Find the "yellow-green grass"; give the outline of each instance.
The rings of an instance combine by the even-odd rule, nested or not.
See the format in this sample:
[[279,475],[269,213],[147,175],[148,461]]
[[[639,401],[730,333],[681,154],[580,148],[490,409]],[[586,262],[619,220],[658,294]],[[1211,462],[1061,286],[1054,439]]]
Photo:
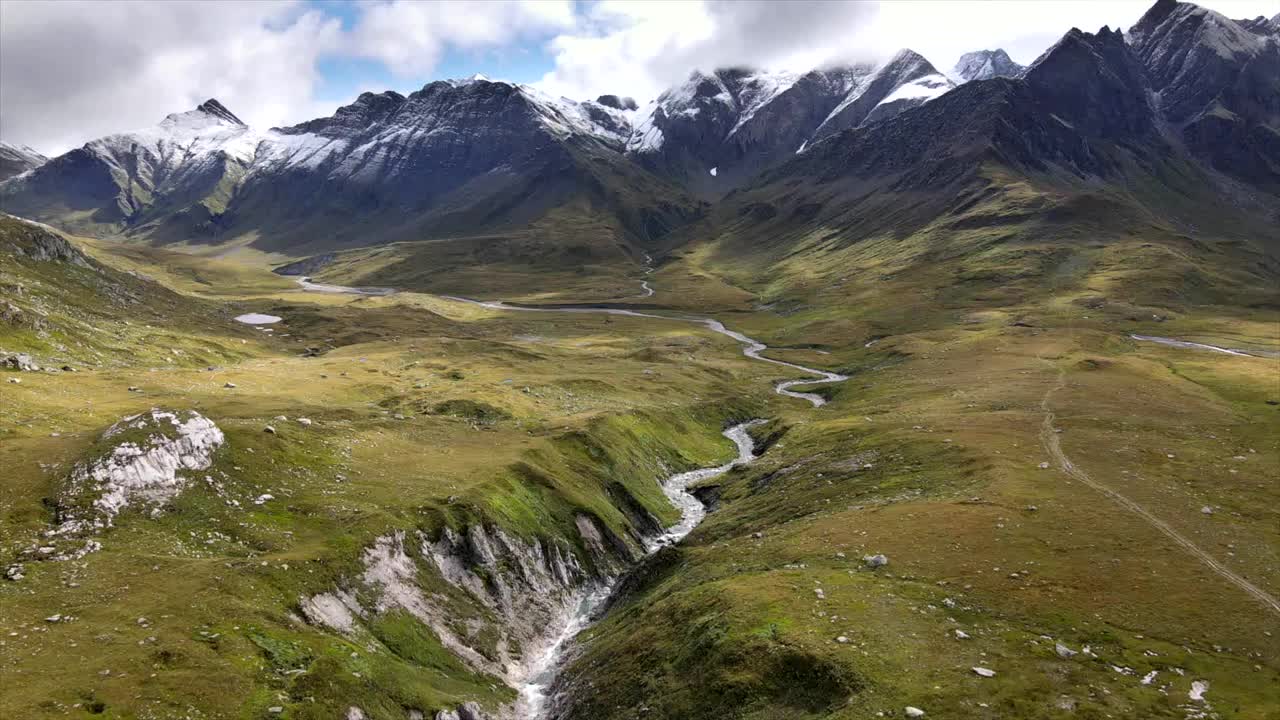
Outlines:
[[[572,315],[510,315],[411,293],[382,299],[297,293],[256,299],[237,274],[216,274],[212,289],[182,288],[284,316],[273,336],[231,326],[249,337],[235,360],[223,354],[209,367],[193,362],[149,364],[180,333],[193,348],[228,342],[201,326],[123,335],[114,342],[158,344],[138,351],[142,363],[84,367],[75,373],[21,374],[22,383],[0,385],[0,461],[6,469],[0,538],[7,562],[51,524],[50,499],[75,461],[85,457],[106,425],[152,407],[195,409],[215,421],[229,437],[212,470],[243,507],[229,508],[198,480],[174,506],[154,519],[130,512],[102,538],[104,549],[72,563],[28,562],[24,581],[3,585],[3,714],[35,718],[72,713],[113,717],[165,717],[189,711],[204,716],[257,717],[279,704],[293,717],[327,717],[357,702],[374,718],[412,707],[435,711],[473,698],[491,707],[512,697],[495,679],[472,674],[417,621],[396,614],[372,622],[377,644],[354,643],[298,622],[295,606],[301,594],[326,591],[358,570],[359,551],[377,536],[398,528],[438,529],[437,522],[491,522],[518,533],[542,536],[570,535],[564,512],[590,512],[620,534],[631,520],[612,504],[606,489],[621,481],[645,508],[667,523],[675,518],[656,484],[664,472],[723,461],[732,450],[717,433],[728,418],[745,416],[768,390],[772,370],[741,357],[737,344],[687,323]],[[510,468],[522,463],[550,479],[550,492],[530,494]],[[53,613],[74,615],[72,623],[46,623]],[[321,346],[323,355],[304,358],[298,349]],[[500,410],[498,420],[470,408]],[[263,492],[277,499],[253,505]]]

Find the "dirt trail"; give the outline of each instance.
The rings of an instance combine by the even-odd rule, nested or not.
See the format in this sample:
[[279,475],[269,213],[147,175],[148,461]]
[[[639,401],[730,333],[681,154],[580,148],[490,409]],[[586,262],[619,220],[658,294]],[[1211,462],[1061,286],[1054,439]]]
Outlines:
[[1044,415],[1041,427],[1041,441],[1054,463],[1061,471],[1114,501],[1139,516],[1223,578],[1259,600],[1273,612],[1280,615],[1280,600],[1235,573],[1159,518],[1134,501],[1091,478],[1086,472],[1074,465],[1062,450],[1059,436],[1053,424],[1055,416],[1049,406],[1051,396],[1066,385],[1066,372],[1059,366],[1056,384],[1045,393],[1041,405]]

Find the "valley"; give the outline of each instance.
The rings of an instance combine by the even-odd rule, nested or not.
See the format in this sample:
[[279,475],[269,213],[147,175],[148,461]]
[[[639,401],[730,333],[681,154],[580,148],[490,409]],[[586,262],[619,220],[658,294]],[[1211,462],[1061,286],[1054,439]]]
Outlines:
[[786,72],[733,67],[695,71],[647,104],[613,94],[581,102],[486,77],[430,82],[414,93],[364,93],[331,116],[271,129],[252,128],[216,99],[141,131],[106,136],[51,159],[18,145],[0,147],[0,710],[0,717],[238,720],[864,720],[872,718],[1266,720],[1280,716],[1280,120],[1280,19],[1234,20],[1191,4],[1159,0],[1128,30],[1069,31],[1026,67],[1001,50],[968,51],[949,73],[905,48],[878,62]]

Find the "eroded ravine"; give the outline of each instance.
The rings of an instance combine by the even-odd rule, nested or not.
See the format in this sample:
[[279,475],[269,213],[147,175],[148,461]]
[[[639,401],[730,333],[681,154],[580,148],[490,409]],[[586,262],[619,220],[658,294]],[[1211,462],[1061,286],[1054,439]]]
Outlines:
[[[518,685],[519,697],[515,709],[516,720],[540,720],[546,715],[550,691],[566,651],[574,638],[591,624],[596,610],[611,595],[616,579],[608,583],[588,588],[582,592],[574,610],[556,636],[543,650],[537,659],[527,667],[523,682]],[[737,456],[723,465],[680,473],[665,480],[661,486],[671,503],[681,511],[681,519],[658,536],[646,541],[646,554],[652,554],[662,547],[677,543],[686,536],[706,517],[705,507],[689,490],[690,486],[725,473],[735,467],[751,462],[754,458],[754,442],[748,430],[764,421],[759,419],[734,425],[722,433],[736,445]]]

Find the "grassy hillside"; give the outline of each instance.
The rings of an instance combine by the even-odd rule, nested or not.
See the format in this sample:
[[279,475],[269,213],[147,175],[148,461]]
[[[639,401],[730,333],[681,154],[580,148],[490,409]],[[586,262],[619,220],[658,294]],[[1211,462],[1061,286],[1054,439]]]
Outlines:
[[[268,273],[92,243],[105,260],[174,283],[175,290],[116,270],[73,249],[89,267],[32,268],[23,260],[5,259],[5,273],[22,273],[27,298],[66,300],[50,317],[70,327],[42,340],[25,330],[5,329],[0,347],[30,350],[42,364],[61,361],[55,342],[96,326],[114,334],[84,350],[112,358],[60,373],[6,372],[0,416],[0,461],[6,468],[0,527],[3,567],[21,566],[21,580],[0,582],[0,627],[4,628],[0,712],[6,716],[200,717],[335,717],[355,705],[372,718],[402,718],[410,708],[432,714],[472,699],[491,709],[512,699],[511,691],[446,650],[432,630],[407,613],[370,616],[366,635],[350,637],[302,621],[300,599],[330,590],[360,570],[362,552],[377,538],[398,531],[435,533],[480,524],[523,537],[581,545],[574,518],[585,514],[628,544],[647,514],[667,522],[675,517],[654,480],[667,471],[715,463],[733,451],[718,433],[724,422],[758,412],[770,375],[739,355],[735,344],[684,324],[613,318],[511,317],[415,294],[370,299],[275,290]],[[128,510],[101,536],[102,549],[77,560],[41,561],[34,550],[55,519],[50,503],[74,464],[113,446],[98,436],[117,419],[155,408],[196,409],[226,433],[212,465],[172,503],[154,514]],[[149,294],[145,319],[123,312],[96,291],[115,292],[101,277]],[[218,318],[251,309],[284,317],[270,335]],[[457,593],[423,564],[421,583],[427,593]],[[61,290],[85,278],[83,296],[36,284],[57,281]],[[173,363],[156,361],[175,346],[182,352]]]

